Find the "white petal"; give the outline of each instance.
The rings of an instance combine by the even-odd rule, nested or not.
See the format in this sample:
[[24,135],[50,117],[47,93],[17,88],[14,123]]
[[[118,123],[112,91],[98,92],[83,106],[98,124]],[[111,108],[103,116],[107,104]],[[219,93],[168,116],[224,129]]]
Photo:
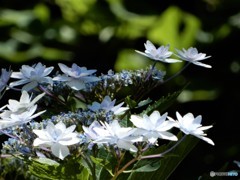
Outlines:
[[133,152],[137,152],[138,149],[132,144],[132,142],[125,141],[121,140],[120,139],[117,143],[117,145],[118,147],[123,149],[132,151]]
[[215,145],[213,141],[209,138],[197,135],[192,134],[197,137],[198,137],[198,138],[203,140],[212,145]]
[[66,129],[64,133],[66,134],[70,134],[71,133],[75,130],[76,126],[77,125],[72,125]]
[[20,85],[25,84],[31,81],[28,79],[23,79],[18,81],[12,82],[8,85],[11,87],[12,87]]
[[45,95],[47,93],[44,93],[40,94],[34,98],[31,102],[31,105],[33,105]]
[[200,131],[206,130],[213,127],[214,126],[210,125],[208,126],[203,126],[198,128],[198,130],[202,130]]
[[33,146],[46,145],[50,145],[48,144],[52,142],[49,141],[40,139],[41,138],[36,138],[33,143]]
[[211,67],[213,66],[209,65],[199,62],[193,62],[195,61],[191,62],[196,65],[201,66],[207,68],[213,68]]
[[30,98],[28,93],[26,92],[28,91],[22,91],[22,94],[20,98],[20,102],[23,103],[29,103],[30,102]]
[[33,89],[38,86],[38,83],[35,81],[33,81],[27,84],[22,87],[22,90],[28,91]]
[[55,128],[61,130],[61,132],[64,132],[66,129],[66,125],[61,121],[59,122],[55,125]]
[[149,117],[153,125],[154,123],[154,125],[158,123],[157,122],[161,119],[161,121],[161,122],[165,120],[162,119],[161,118],[160,112],[159,114],[159,111],[154,111]]
[[61,144],[64,145],[72,145],[76,144],[80,142],[80,139],[76,137],[75,137],[71,138],[71,139],[66,141],[65,139],[65,141],[61,140],[57,141]]
[[11,78],[22,79],[24,78],[23,74],[20,72],[12,72],[11,77]]
[[46,76],[49,75],[54,68],[54,67],[51,66],[51,67],[46,68],[43,73],[42,76]]
[[70,154],[69,150],[67,146],[64,146],[58,143],[56,143],[51,146],[51,150],[53,154],[54,155],[59,158],[63,160],[64,158]]
[[165,139],[173,141],[177,141],[178,140],[176,136],[173,134],[169,132],[165,131],[157,133],[159,134],[159,138]]
[[70,68],[65,65],[61,63],[58,63],[59,67],[63,73],[68,74],[69,71],[71,71],[71,68]]
[[141,117],[136,115],[131,115],[130,121],[137,127],[140,128],[145,128],[144,123],[143,121],[145,120]]
[[81,90],[86,88],[84,87],[86,87],[84,82],[80,80],[76,80],[72,79],[72,80],[67,82],[66,84],[70,87],[75,90]]
[[160,61],[168,63],[172,63],[183,62],[181,60],[173,59],[165,59],[163,60],[159,59]]

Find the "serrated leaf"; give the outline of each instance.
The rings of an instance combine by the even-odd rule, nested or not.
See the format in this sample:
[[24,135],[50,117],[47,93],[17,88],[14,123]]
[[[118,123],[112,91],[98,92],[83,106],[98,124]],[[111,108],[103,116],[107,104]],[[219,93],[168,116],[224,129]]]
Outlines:
[[[32,159],[26,163],[28,163],[28,168],[31,175],[33,175],[38,178],[42,179],[51,180],[60,179],[64,179],[68,180],[75,179],[89,180],[90,177],[88,171],[85,167],[80,165],[76,159],[69,159],[66,161],[59,163],[59,164],[51,162],[48,160],[40,160]],[[53,163],[53,165],[48,165],[51,164],[52,164]],[[47,161],[47,165],[46,163]]]
[[152,102],[152,101],[149,97],[148,99],[140,101],[138,104],[137,108],[139,108],[148,104]]
[[143,111],[140,115],[146,114],[150,114],[151,113],[155,110],[157,110],[161,112],[164,112],[167,108],[171,106],[180,94],[185,88],[187,85],[185,86],[180,90],[170,94],[170,92],[165,98],[164,96],[157,101],[155,102],[151,105],[149,105],[147,109]]
[[156,160],[152,161],[149,162],[145,165],[139,168],[133,170],[133,172],[150,172],[155,171],[159,168],[161,164],[159,160],[156,161]]
[[[150,173],[148,172],[140,172],[142,173],[135,172],[131,173],[131,174],[128,179],[129,180],[136,179],[140,180],[151,179],[167,179],[174,171],[181,162],[187,155],[195,146],[198,142],[200,140],[195,137],[191,136],[187,136],[183,142],[179,144],[176,148],[170,152],[176,154],[176,156],[165,156],[159,160],[162,165],[159,169],[155,171]],[[167,149],[175,143],[177,142],[170,142]],[[181,137],[181,133],[179,133],[178,137]]]
[[38,158],[40,159],[35,159],[36,162],[37,160],[37,162],[51,166],[57,166],[61,165],[57,162],[51,159],[47,158]]

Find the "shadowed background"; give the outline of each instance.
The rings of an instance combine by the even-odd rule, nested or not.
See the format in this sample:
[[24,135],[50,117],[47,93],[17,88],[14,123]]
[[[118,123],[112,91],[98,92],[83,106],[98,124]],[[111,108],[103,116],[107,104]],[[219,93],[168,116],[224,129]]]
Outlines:
[[[182,87],[185,83],[190,82],[189,86],[180,95],[176,104],[168,109],[169,115],[175,118],[175,110],[183,114],[191,112],[195,115],[201,114],[203,118],[203,125],[215,125],[208,132],[208,136],[217,144],[213,147],[201,141],[170,177],[170,179],[195,179],[205,173],[208,175],[210,171],[217,171],[226,164],[226,170],[238,169],[232,160],[240,160],[239,131],[239,121],[238,116],[240,97],[239,79],[240,65],[239,45],[240,37],[240,2],[236,0],[198,0],[187,1],[137,0],[133,1],[121,0],[60,0],[30,1],[24,2],[16,0],[1,0],[0,5],[0,68],[10,68],[17,71],[23,64],[31,65],[37,62],[57,67],[57,63],[61,62],[70,65],[74,62],[81,66],[85,66],[89,69],[98,69],[97,74],[106,73],[110,69],[117,71],[124,69],[135,69],[144,68],[152,63],[152,61],[136,53],[135,49],[143,51],[145,42],[149,38],[156,46],[170,44],[171,50],[186,48],[193,46],[202,52],[213,57],[203,62],[213,65],[213,69],[206,69],[198,66],[190,65],[181,75],[150,93],[153,99],[177,90]],[[158,68],[167,71],[167,76],[171,76],[183,67],[184,63],[173,64],[173,65],[158,63]],[[5,104],[8,96],[1,100],[1,105]]]

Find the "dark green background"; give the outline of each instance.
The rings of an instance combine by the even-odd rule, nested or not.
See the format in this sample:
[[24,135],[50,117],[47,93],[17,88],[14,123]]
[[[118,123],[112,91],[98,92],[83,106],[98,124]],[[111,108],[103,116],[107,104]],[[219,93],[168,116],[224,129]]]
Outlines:
[[[57,62],[63,62],[69,65],[74,61],[80,66],[85,66],[89,69],[97,69],[98,74],[105,73],[110,69],[116,70],[145,68],[152,61],[135,53],[134,49],[144,50],[143,43],[148,39],[158,46],[170,44],[172,49],[179,48],[197,47],[200,51],[212,56],[206,63],[213,65],[212,70],[192,65],[177,78],[160,87],[150,94],[153,99],[177,90],[183,86],[186,82],[190,82],[190,84],[174,106],[169,109],[169,114],[175,118],[175,110],[183,114],[191,112],[195,115],[201,114],[203,118],[203,125],[215,124],[213,128],[208,131],[208,136],[216,143],[214,147],[202,141],[197,146],[176,170],[170,179],[195,179],[205,173],[208,175],[210,171],[217,171],[228,162],[227,170],[238,169],[232,160],[240,160],[239,131],[239,103],[240,97],[239,93],[240,51],[239,43],[240,39],[240,0],[193,0],[189,1],[147,0],[110,0],[106,1],[100,0],[51,0],[39,1],[1,0],[0,5],[0,61],[2,69],[10,66],[14,70],[18,70],[22,64],[31,64],[41,62],[47,65],[54,65],[57,69]],[[167,71],[167,76],[176,73],[184,63],[169,65],[159,63],[158,67]],[[0,101],[3,105],[7,98]]]

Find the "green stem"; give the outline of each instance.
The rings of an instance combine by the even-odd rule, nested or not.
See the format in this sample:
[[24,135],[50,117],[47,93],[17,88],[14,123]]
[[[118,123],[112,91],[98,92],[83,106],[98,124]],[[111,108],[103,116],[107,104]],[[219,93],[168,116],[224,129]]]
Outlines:
[[139,159],[143,159],[158,158],[163,157],[163,156],[171,151],[175,148],[185,139],[187,135],[185,135],[180,139],[182,140],[180,140],[173,146],[164,152],[159,154],[150,155],[144,156],[143,156]]
[[112,179],[112,180],[116,180],[117,178],[125,169],[138,160],[139,160],[139,156],[136,157],[123,166],[114,176]]

